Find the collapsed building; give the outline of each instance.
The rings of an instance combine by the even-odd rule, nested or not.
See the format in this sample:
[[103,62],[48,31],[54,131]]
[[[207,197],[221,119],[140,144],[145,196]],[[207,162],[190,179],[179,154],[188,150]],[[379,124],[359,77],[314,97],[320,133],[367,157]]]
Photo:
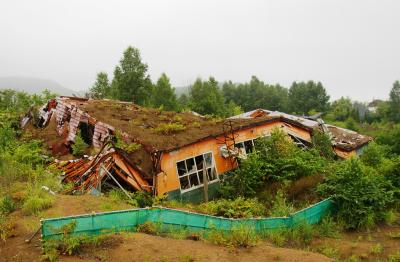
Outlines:
[[[39,129],[28,124],[33,116],[27,115],[20,123],[36,138],[43,139],[53,155],[57,157],[56,166],[63,171],[63,182],[71,183],[74,190],[81,192],[99,193],[109,188],[116,187],[131,191],[135,190],[151,192],[158,196],[167,194],[169,199],[198,202],[204,198],[206,191],[210,199],[216,195],[221,176],[238,166],[237,158],[245,158],[254,148],[255,142],[258,138],[269,135],[275,127],[281,129],[293,138],[293,141],[302,146],[311,146],[313,133],[317,130],[327,133],[331,137],[333,149],[339,157],[346,158],[361,152],[363,147],[368,144],[371,138],[349,130],[325,124],[320,120],[314,120],[278,112],[259,109],[223,120],[217,120],[190,112],[178,113],[140,107],[132,103],[109,100],[96,100],[71,97],[58,97],[51,100],[39,110],[39,117],[35,124]],[[78,133],[89,147],[86,155],[78,159],[72,159],[70,152]]]

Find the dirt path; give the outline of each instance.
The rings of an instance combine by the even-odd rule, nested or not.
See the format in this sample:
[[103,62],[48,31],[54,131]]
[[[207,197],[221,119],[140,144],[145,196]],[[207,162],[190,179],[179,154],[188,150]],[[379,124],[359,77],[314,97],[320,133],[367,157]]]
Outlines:
[[[290,249],[280,248],[273,247],[265,243],[261,243],[255,247],[244,249],[238,249],[219,246],[201,241],[183,240],[179,240],[136,233],[125,233],[125,234],[114,236],[101,246],[96,248],[84,249],[78,255],[72,256],[61,256],[58,261],[65,261],[67,262],[78,261],[160,261],[164,262],[171,261],[187,262],[196,261],[205,261],[209,262],[218,261],[285,261],[318,262],[331,261],[328,258],[320,254]],[[37,237],[32,243],[28,244],[24,243],[22,237],[15,237],[9,241],[0,254],[0,261],[41,261],[40,241]]]

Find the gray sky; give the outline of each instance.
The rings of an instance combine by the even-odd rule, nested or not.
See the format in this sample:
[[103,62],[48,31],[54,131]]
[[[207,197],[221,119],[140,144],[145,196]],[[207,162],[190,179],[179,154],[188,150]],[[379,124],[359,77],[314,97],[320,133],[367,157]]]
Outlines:
[[213,75],[218,81],[231,80],[238,82],[248,81],[252,74],[269,83],[280,83],[287,86],[292,82],[311,79],[321,81],[334,99],[344,95],[362,101],[374,98],[387,98],[393,82],[400,77],[400,1],[370,0],[356,0],[330,1],[326,0],[226,1],[208,0],[190,1],[161,0],[157,1],[49,0],[22,1],[16,0],[0,0],[0,76],[26,76],[52,79],[69,88],[76,90],[86,89],[93,84],[97,71],[105,71],[111,74],[122,55],[123,50],[130,44],[141,50],[143,60],[148,64],[151,77],[154,81],[162,72],[166,72],[175,86],[188,85],[199,76],[204,78]]

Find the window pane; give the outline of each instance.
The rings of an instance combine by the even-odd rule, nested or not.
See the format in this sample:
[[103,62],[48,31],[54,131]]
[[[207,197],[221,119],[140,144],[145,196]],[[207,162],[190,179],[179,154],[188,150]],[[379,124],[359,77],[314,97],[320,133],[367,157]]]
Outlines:
[[207,170],[208,176],[208,180],[211,181],[216,180],[217,178],[217,176],[215,168],[208,168]]
[[188,189],[190,188],[189,183],[188,177],[186,175],[185,177],[181,177],[180,179],[181,189]]
[[191,186],[191,187],[199,185],[199,179],[198,181],[197,173],[195,173],[190,175],[189,174],[189,178]]
[[187,173],[186,167],[185,166],[185,162],[183,161],[181,161],[177,163],[177,167],[179,176],[183,176],[182,175]]
[[250,141],[245,141],[244,143],[245,149],[247,154],[252,152],[253,151],[253,147],[252,140],[248,140]]
[[235,147],[241,149],[239,148],[244,148],[244,144],[241,142],[236,144],[235,143]]
[[191,158],[186,160],[186,164],[188,172],[189,173],[195,171],[196,171],[195,162],[194,164],[194,160],[195,159]]
[[208,167],[212,165],[212,154],[210,153],[206,153],[205,155],[204,153],[205,164],[206,162],[206,167]]
[[204,163],[203,157],[201,154],[200,156],[196,156],[195,159],[197,167],[197,170],[202,170],[203,168],[203,161]]
[[200,182],[200,184],[201,184],[205,183],[203,181],[203,171],[199,171],[198,174]]

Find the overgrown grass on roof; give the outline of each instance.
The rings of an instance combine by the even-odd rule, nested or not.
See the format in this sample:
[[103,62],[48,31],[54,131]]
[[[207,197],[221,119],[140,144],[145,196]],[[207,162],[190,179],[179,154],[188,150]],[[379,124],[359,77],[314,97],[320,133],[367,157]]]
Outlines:
[[169,134],[178,133],[176,132],[184,131],[186,128],[187,127],[182,124],[176,123],[165,123],[167,124],[162,123],[164,124],[159,124],[155,129],[156,132],[159,133],[168,135]]

